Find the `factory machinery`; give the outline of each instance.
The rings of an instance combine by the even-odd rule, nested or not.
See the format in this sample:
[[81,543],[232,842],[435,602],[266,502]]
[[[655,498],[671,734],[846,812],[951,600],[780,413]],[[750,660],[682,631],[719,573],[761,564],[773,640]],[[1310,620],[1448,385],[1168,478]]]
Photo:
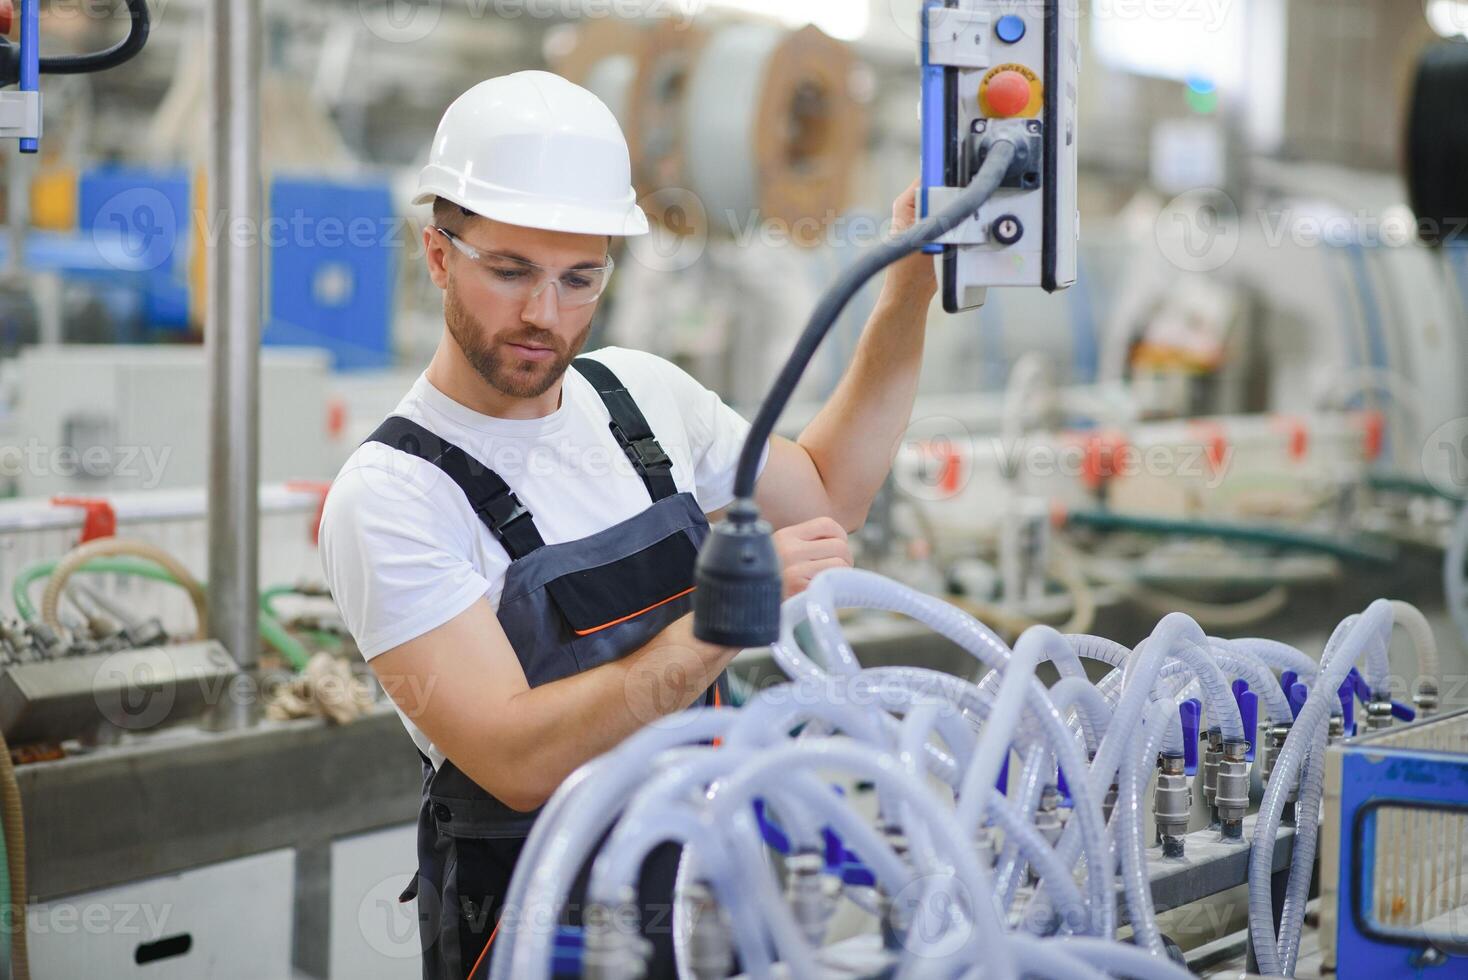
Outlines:
[[[1265,975],[1320,976],[1318,944],[1302,959],[1301,944],[1323,820],[1327,842],[1354,841],[1353,828],[1322,802],[1332,768],[1334,801],[1400,809],[1433,836],[1404,846],[1370,835],[1377,849],[1398,851],[1392,877],[1367,877],[1365,919],[1379,907],[1387,943],[1367,967],[1344,955],[1333,966],[1339,976],[1414,976],[1423,967],[1464,968],[1462,937],[1443,926],[1462,919],[1464,715],[1408,726],[1396,744],[1428,748],[1439,786],[1424,787],[1408,772],[1352,777],[1378,740],[1344,741],[1357,731],[1376,733],[1437,709],[1437,650],[1424,617],[1409,604],[1381,600],[1339,623],[1318,660],[1282,642],[1211,637],[1185,614],[1166,615],[1135,650],[1103,638],[1032,627],[1011,647],[982,623],[944,602],[868,572],[833,569],[783,605],[780,638],[770,649],[788,680],[763,688],[738,710],[697,710],[649,728],[576,773],[556,792],[533,831],[502,917],[493,976],[640,977],[644,952],[634,901],[638,870],[651,849],[669,841],[685,846],[673,924],[687,977],[763,976],[942,977],[1071,976],[1187,977],[1182,954],[1159,929],[1157,912],[1247,883],[1249,959]],[[840,625],[839,613],[856,609],[902,613],[953,642],[971,659],[968,677],[914,667],[864,667]],[[1419,662],[1409,706],[1389,680],[1387,653],[1394,625],[1411,637]],[[550,927],[584,861],[589,868],[587,903],[580,923]],[[829,923],[847,902],[869,914],[867,935],[829,943]],[[1333,915],[1346,926],[1341,949],[1356,942],[1358,891],[1347,887]],[[1048,688],[1035,673],[1047,661],[1059,675]],[[1264,787],[1257,811],[1250,805],[1251,776]],[[1094,681],[1084,662],[1105,666]],[[1438,885],[1421,897],[1420,880]]]

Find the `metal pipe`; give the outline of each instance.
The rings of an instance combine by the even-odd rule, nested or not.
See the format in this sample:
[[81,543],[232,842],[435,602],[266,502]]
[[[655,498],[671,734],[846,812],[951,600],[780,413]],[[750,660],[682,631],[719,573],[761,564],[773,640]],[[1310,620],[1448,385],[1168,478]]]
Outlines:
[[[209,603],[212,632],[246,672],[257,667],[259,364],[262,270],[259,230],[262,210],[260,135],[261,16],[259,0],[211,0],[207,22],[212,136],[208,166],[210,212],[225,231],[210,249],[206,330],[211,376],[210,398]],[[248,724],[255,715],[255,698],[234,698],[219,719],[226,726]]]

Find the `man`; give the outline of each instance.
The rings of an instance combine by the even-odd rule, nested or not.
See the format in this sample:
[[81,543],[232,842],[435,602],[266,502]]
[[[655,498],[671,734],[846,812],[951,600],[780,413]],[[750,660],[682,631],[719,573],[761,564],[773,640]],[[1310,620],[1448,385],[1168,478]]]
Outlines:
[[[708,532],[708,516],[731,503],[735,464],[749,426],[716,396],[672,364],[644,352],[611,348],[578,359],[612,269],[611,239],[648,230],[631,185],[627,146],[614,116],[593,94],[546,72],[523,72],[483,82],[456,100],[443,117],[414,203],[434,204],[433,225],[423,233],[429,274],[444,293],[445,329],[433,360],[394,413],[345,465],[327,500],[319,539],[327,581],[358,644],[396,706],[426,765],[416,886],[426,979],[484,977],[511,874],[535,812],[571,772],[663,714],[728,699],[719,678],[736,653],[694,639],[690,613],[695,551]],[[862,524],[895,454],[915,400],[927,310],[937,285],[930,260],[918,255],[890,269],[849,371],[798,442],[774,437],[765,449],[756,500],[774,528],[788,595],[824,569],[851,564],[846,534]],[[643,927],[655,950],[652,975],[671,976],[666,909],[678,852],[668,848],[649,859],[642,879]],[[914,222],[913,187],[893,207],[899,229]]]

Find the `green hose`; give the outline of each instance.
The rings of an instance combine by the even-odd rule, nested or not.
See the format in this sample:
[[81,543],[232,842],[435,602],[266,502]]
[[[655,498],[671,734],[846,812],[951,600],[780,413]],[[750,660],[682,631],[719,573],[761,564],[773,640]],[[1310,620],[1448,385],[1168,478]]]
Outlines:
[[1079,510],[1066,513],[1065,522],[1068,527],[1086,527],[1102,531],[1128,531],[1155,535],[1204,537],[1271,546],[1290,550],[1320,553],[1344,560],[1368,563],[1385,564],[1394,561],[1398,550],[1388,542],[1363,536],[1346,539],[1270,526],[1217,521],[1206,521],[1147,517],[1101,510]]
[[[285,630],[276,617],[262,608],[258,615],[258,626],[261,637],[299,672],[304,670],[310,658],[309,650]],[[129,575],[175,585],[180,584],[166,570],[147,560],[123,557],[92,560],[81,567],[81,571]],[[36,564],[21,570],[13,585],[13,598],[18,613],[28,621],[36,620],[36,611],[28,596],[28,591],[31,584],[50,575],[58,563],[51,561]],[[262,594],[262,605],[266,601]]]
[[1406,474],[1391,472],[1372,472],[1367,475],[1367,483],[1372,489],[1441,499],[1457,504],[1465,503],[1464,497],[1424,479]]

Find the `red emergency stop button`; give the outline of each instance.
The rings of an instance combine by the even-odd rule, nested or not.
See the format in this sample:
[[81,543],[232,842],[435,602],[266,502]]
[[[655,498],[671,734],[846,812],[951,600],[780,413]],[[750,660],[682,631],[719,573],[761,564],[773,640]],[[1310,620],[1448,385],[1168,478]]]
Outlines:
[[988,80],[985,97],[994,117],[1005,118],[1020,116],[1028,108],[1032,95],[1032,91],[1029,79],[1016,70],[1006,70],[1000,72]]
[[0,35],[9,35],[12,29],[14,20],[14,8],[12,0],[0,0]]

